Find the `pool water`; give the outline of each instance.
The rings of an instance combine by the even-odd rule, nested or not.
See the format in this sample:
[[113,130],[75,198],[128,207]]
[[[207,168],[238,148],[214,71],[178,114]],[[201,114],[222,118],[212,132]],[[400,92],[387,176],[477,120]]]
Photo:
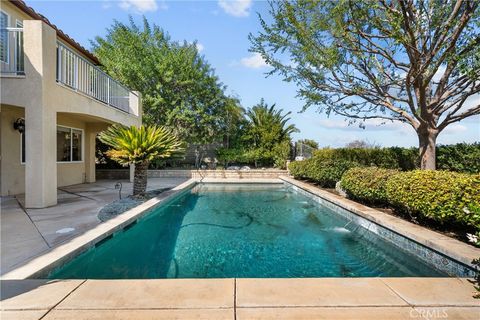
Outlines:
[[50,274],[48,278],[90,278],[95,279],[164,278],[275,277],[279,278],[302,277],[364,277],[447,276],[417,258],[405,252],[321,205],[283,185],[200,184],[180,197],[156,209],[127,230],[117,233],[114,237],[87,251]]

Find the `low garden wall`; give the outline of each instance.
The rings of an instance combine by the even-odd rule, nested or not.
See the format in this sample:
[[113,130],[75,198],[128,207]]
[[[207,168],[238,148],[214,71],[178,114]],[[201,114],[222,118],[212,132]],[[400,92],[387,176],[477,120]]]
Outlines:
[[[287,174],[287,170],[267,169],[256,169],[252,170],[195,170],[148,170],[148,178],[209,178],[242,179],[256,179],[261,178],[270,179],[274,179]],[[114,180],[122,180],[129,179],[129,169],[102,169],[100,170],[96,170],[96,179],[99,180],[105,179]]]

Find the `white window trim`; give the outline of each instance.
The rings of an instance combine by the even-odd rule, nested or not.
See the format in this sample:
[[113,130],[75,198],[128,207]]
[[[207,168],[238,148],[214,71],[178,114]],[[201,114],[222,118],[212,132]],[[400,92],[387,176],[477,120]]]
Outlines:
[[[81,131],[81,159],[83,160],[77,161],[56,161],[57,164],[64,164],[79,163],[83,163],[84,161],[84,129],[66,126],[64,125],[57,125],[56,128],[60,127],[63,128],[70,129],[70,133],[72,134],[72,129]],[[73,141],[71,137],[71,143],[70,156],[71,160],[73,157],[72,151],[73,153],[72,143]],[[58,147],[57,143],[56,146],[57,147]]]
[[[9,60],[10,56],[10,49],[9,45],[8,32],[7,34],[7,52],[6,61],[1,61],[0,59],[0,63],[3,63],[8,65],[10,62]],[[7,28],[10,27],[11,18],[9,14],[5,11],[4,10],[0,10],[0,12],[5,14],[7,17]]]
[[[56,161],[57,164],[81,163],[85,162],[84,161],[84,151],[85,153],[84,144],[84,129],[72,127],[61,125],[57,125],[56,128],[60,127],[72,130],[72,129],[81,131],[81,159],[83,160],[77,161]],[[20,133],[20,163],[24,165],[27,163],[22,161],[22,159],[23,137],[24,133]],[[70,156],[72,159],[72,148],[70,152]],[[26,155],[27,150],[25,150],[25,160],[27,156],[27,153]]]
[[18,28],[23,28],[23,21],[21,20],[16,19],[16,23],[15,27]]

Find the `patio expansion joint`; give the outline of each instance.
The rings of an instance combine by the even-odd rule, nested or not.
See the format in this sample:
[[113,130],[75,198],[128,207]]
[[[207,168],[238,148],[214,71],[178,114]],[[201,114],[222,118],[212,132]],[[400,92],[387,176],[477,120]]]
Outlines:
[[78,196],[79,197],[85,198],[93,201],[97,202],[97,200],[93,198],[80,194],[70,191],[66,190],[67,189],[58,188],[58,190],[59,190],[66,193]]
[[26,209],[18,199],[16,196],[14,198],[18,204],[19,206],[28,218],[34,227],[47,246],[48,248],[52,248],[52,247],[48,242],[40,231],[37,226],[28,213]]
[[86,279],[85,279],[72,290],[61,299],[54,305],[40,318],[38,319],[40,320],[44,319],[47,315],[61,303],[64,301],[74,292],[88,280]]
[[[51,309],[66,311],[100,311],[104,310],[109,311],[132,311],[139,310],[143,311],[148,310],[154,310],[152,311],[159,310],[229,310],[234,309],[233,307],[219,306],[214,306],[210,307],[134,307],[130,308],[126,307],[113,307],[105,308],[97,307],[99,308],[91,307],[84,307],[78,308],[74,307],[68,308],[53,308]],[[38,310],[43,310],[42,308]]]
[[406,300],[397,292],[391,287],[381,278],[378,279],[391,291],[409,306],[412,307],[416,306],[410,303]]
[[236,282],[237,278],[234,278],[234,283],[233,302],[234,319],[235,320],[237,319],[237,313],[236,315],[237,307],[237,302],[236,304],[237,296],[237,284]]

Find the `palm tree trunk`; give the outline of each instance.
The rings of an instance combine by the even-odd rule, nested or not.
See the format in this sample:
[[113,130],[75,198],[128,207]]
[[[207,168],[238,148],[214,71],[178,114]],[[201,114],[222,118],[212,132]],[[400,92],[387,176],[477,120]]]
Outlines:
[[135,166],[134,174],[133,191],[133,195],[136,196],[145,194],[147,185],[148,162],[145,162],[141,163],[136,163]]

